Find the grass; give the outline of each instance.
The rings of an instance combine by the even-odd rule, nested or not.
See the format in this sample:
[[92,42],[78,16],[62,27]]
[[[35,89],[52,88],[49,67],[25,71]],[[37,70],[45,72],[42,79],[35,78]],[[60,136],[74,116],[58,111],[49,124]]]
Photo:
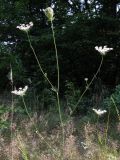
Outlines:
[[[86,116],[75,116],[68,120],[64,119],[64,117],[69,116],[66,112],[62,112],[63,119],[65,132],[65,137],[64,146],[61,151],[62,141],[62,131],[60,122],[59,117],[59,113],[54,110],[48,111],[43,111],[38,117],[37,113],[31,113],[31,121],[27,116],[21,115],[18,113],[14,115],[14,119],[13,126],[14,124],[13,133],[13,137],[11,142],[10,139],[10,132],[11,130],[9,126],[1,132],[0,137],[0,160],[11,160],[11,146],[12,148],[12,155],[14,160],[22,160],[20,159],[29,160],[59,160],[63,159],[76,160],[119,160],[120,158],[120,151],[119,153],[120,147],[119,143],[120,137],[119,138],[120,131],[120,122],[113,123],[109,123],[108,134],[107,133],[106,145],[104,142],[106,135],[106,122],[101,121],[99,120],[98,124],[92,122],[92,117]],[[34,123],[36,123],[37,128],[40,134],[41,135],[37,134],[34,127]],[[6,120],[9,121],[9,115]],[[99,140],[98,142],[97,136],[99,136]]]

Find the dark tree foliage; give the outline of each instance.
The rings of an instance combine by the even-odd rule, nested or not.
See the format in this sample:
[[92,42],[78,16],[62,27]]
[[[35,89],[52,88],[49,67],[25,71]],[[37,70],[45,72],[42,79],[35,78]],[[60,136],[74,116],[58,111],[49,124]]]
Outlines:
[[[56,70],[56,65],[54,48],[50,24],[47,20],[43,12],[43,9],[49,6],[53,7],[55,14],[54,25],[59,57],[60,69],[61,85],[61,89],[64,89],[64,84],[66,80],[72,81],[76,83],[77,85],[82,86],[85,77],[92,78],[98,67],[100,62],[101,57],[94,48],[96,46],[101,46],[107,45],[115,49],[104,58],[104,62],[98,77],[102,80],[104,84],[114,86],[118,84],[120,80],[120,22],[119,0],[24,0],[0,0],[0,46],[1,47],[0,54],[0,73],[2,76],[0,83],[3,84],[5,78],[6,80],[6,75],[10,68],[10,64],[12,64],[14,73],[14,79],[16,84],[24,84],[28,83],[28,78],[31,78],[35,85],[45,83],[41,73],[40,73],[35,59],[29,45],[26,34],[15,27],[21,23],[27,23],[33,20],[34,26],[29,32],[32,44],[43,67],[45,71],[53,82],[56,84],[57,77]],[[41,85],[42,88],[45,85]],[[9,54],[5,54],[9,52]]]

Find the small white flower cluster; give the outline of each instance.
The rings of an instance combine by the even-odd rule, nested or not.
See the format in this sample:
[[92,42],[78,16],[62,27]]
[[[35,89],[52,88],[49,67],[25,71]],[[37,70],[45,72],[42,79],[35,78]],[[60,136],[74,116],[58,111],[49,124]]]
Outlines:
[[53,21],[54,19],[53,15],[54,17],[54,12],[52,8],[50,7],[47,8],[43,10],[45,14],[49,21]]
[[29,22],[29,24],[20,24],[20,25],[15,28],[17,28],[23,31],[28,32],[31,28],[32,26],[33,28],[33,22]]
[[107,112],[108,111],[99,109],[98,110],[93,108],[92,110],[98,115],[100,116]]
[[10,92],[16,95],[23,96],[24,96],[28,88],[28,86],[26,86],[22,89],[23,88],[19,88],[17,91],[16,89],[13,91]]
[[88,147],[86,143],[82,142],[81,143],[82,146],[85,150],[89,148]]
[[88,79],[88,78],[84,78],[84,79],[87,83]]
[[97,45],[95,48],[101,55],[106,55],[106,53],[112,50],[114,49],[112,48],[107,48],[107,46],[101,47],[103,46],[98,47]]

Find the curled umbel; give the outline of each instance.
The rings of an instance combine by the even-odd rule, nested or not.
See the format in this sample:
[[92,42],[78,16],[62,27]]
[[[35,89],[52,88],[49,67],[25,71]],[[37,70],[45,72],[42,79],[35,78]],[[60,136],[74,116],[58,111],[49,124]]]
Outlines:
[[54,12],[52,8],[51,7],[47,7],[49,8],[44,9],[44,12],[46,16],[48,19],[48,21],[53,21],[54,19]]

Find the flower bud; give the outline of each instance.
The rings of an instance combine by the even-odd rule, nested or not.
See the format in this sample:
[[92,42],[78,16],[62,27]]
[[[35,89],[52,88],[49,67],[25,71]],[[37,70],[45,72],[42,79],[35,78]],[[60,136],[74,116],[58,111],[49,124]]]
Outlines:
[[50,7],[49,7],[45,9],[44,12],[49,21],[52,21],[54,19],[53,15],[54,17],[54,12],[52,8]]
[[88,79],[88,78],[84,78],[84,79],[87,83]]

